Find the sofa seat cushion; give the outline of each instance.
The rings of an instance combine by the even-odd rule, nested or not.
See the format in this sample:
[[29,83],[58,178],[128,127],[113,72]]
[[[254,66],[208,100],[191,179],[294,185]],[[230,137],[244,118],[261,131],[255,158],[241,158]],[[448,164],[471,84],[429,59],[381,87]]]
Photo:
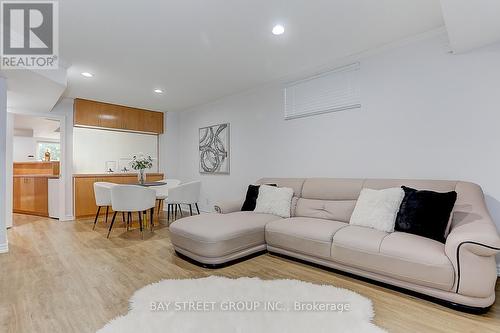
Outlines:
[[359,226],[353,225],[349,225],[348,227],[338,231],[334,236],[333,239],[336,245],[348,248],[358,249],[365,252],[373,252],[378,253],[381,244],[383,240],[389,233],[368,227]]
[[455,275],[453,267],[444,250],[444,244],[434,240],[411,234],[399,232],[387,233],[364,227],[356,226],[349,226],[338,231],[333,237],[332,254],[332,260],[368,271],[396,278],[407,282],[448,291],[452,289]]
[[197,255],[205,257],[210,257],[214,258],[245,250],[249,248],[261,245],[265,245],[265,226],[268,222],[280,219],[281,218],[274,215],[257,213],[245,211],[226,214],[203,214],[180,219],[174,222],[170,226],[171,241],[174,245]]
[[269,246],[280,248],[292,251],[324,258],[330,258],[330,254],[333,235],[340,229],[348,225],[347,223],[335,221],[311,218],[295,217],[271,222],[266,225],[266,241]]

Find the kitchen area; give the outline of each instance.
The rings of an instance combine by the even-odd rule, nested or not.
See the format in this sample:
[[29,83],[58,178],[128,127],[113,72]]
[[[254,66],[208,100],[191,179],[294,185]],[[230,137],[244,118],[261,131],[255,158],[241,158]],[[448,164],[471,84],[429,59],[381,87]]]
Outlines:
[[[74,99],[73,119],[73,166],[74,212],[75,218],[87,218],[95,215],[97,210],[93,185],[97,182],[104,182],[120,184],[138,184],[138,172],[132,169],[131,164],[133,157],[139,154],[152,157],[152,167],[146,170],[146,179],[150,182],[159,181],[165,178],[165,174],[159,171],[160,150],[159,145],[160,135],[164,134],[164,113],[84,99]],[[101,210],[101,214],[105,214],[105,210]]]
[[[51,118],[21,114],[14,114],[12,138],[12,186],[13,190],[12,213],[65,220],[94,217],[98,208],[95,203],[94,182],[106,182],[120,184],[138,184],[138,172],[131,167],[132,158],[137,155],[151,156],[153,166],[145,171],[146,180],[152,182],[165,179],[165,174],[160,171],[160,138],[164,133],[164,113],[77,98],[73,102],[70,119],[71,123],[64,125],[61,135],[61,120],[55,116]],[[71,151],[65,150],[66,158],[62,150],[63,144],[70,145]],[[67,176],[62,176],[64,168]],[[72,194],[68,196],[68,186]]]
[[59,187],[61,166],[60,157],[60,125],[59,120],[50,118],[16,114],[14,118],[13,145],[13,213],[44,217],[59,218]]

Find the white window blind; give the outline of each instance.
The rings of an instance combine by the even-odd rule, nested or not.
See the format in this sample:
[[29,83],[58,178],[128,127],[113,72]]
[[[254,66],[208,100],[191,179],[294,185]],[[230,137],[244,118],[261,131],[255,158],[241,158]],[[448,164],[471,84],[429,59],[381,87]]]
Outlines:
[[359,74],[360,64],[357,63],[342,67],[325,73],[311,77],[287,84],[284,89],[285,109],[285,119],[291,119],[332,112],[361,107],[359,81]]

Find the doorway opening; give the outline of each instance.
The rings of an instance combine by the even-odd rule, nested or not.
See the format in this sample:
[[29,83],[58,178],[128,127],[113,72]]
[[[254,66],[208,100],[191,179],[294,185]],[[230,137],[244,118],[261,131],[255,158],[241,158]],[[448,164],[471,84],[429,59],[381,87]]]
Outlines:
[[48,217],[56,219],[61,218],[60,191],[63,187],[62,168],[64,157],[62,146],[61,125],[62,121],[56,117],[21,114],[11,114],[11,136],[12,144],[10,145],[12,160],[12,213],[30,216]]

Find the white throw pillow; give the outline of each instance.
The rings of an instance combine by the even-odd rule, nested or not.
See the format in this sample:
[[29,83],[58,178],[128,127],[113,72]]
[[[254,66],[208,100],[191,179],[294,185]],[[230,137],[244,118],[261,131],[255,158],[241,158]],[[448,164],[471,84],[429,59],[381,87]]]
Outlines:
[[259,187],[259,194],[256,202],[256,206],[254,212],[271,214],[286,218],[290,218],[291,203],[293,194],[293,190],[290,188],[282,187],[282,188],[264,185]]
[[364,188],[360,194],[353,212],[350,219],[350,224],[368,227],[387,232],[393,232],[397,215],[402,201],[404,197],[404,190],[401,188],[391,188],[380,190],[376,190]]

